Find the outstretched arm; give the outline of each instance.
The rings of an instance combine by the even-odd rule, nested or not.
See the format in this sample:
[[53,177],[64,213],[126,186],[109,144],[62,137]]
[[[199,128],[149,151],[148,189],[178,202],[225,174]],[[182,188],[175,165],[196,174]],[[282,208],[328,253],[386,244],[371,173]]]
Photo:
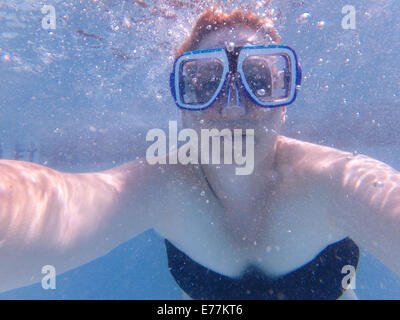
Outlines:
[[281,143],[287,153],[282,152],[282,161],[291,161],[293,170],[298,177],[319,185],[320,190],[324,190],[333,222],[347,233],[357,243],[384,263],[388,267],[400,275],[400,173],[384,163],[363,155],[355,155],[332,148],[317,145],[283,137]]
[[114,169],[96,173],[72,174],[59,172],[43,166],[27,162],[0,160],[0,291],[3,291],[37,282],[42,278],[41,270],[43,265],[54,265],[58,274],[81,265],[105,254],[123,242],[153,226],[158,215],[163,214],[162,205],[168,173],[161,174],[160,170],[141,161],[132,162]]
[[331,163],[333,185],[337,195],[333,199],[332,216],[336,217],[337,224],[343,227],[353,239],[369,252],[382,261],[388,267],[400,275],[400,173],[384,163],[363,155],[352,156],[344,155]]

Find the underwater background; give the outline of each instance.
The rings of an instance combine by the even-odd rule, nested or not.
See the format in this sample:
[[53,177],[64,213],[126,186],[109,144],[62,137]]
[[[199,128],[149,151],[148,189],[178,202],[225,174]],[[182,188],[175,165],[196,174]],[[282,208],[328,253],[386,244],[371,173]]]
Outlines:
[[[197,16],[210,5],[211,1],[158,0],[120,1],[111,0],[75,1],[0,0],[0,158],[27,160],[68,172],[96,171],[106,169],[144,156],[148,144],[145,140],[146,132],[153,128],[167,129],[169,120],[180,120],[179,110],[175,106],[169,90],[169,74],[172,68],[174,51],[187,37]],[[278,28],[282,43],[295,49],[303,69],[302,87],[294,104],[288,106],[288,116],[283,134],[294,138],[371,156],[400,170],[400,32],[400,2],[394,0],[366,1],[317,0],[233,1],[214,1],[221,9],[247,8],[253,12],[271,17]],[[40,283],[0,294],[0,299],[182,299],[182,294],[169,273],[163,240],[154,231],[150,230],[125,243],[101,258],[58,276],[55,290],[43,290]],[[361,248],[361,257],[356,279],[356,294],[361,299],[400,299],[400,278]],[[342,29],[342,7],[352,4],[356,10],[356,29]],[[53,5],[56,11],[56,29],[44,29],[42,25],[44,14],[41,10],[45,5]]]

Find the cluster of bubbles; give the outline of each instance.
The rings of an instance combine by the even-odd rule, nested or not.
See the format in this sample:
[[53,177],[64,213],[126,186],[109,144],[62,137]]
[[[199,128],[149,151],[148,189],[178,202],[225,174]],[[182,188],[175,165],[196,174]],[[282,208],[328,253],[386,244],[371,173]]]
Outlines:
[[[127,75],[141,70],[139,79],[146,79],[153,83],[161,73],[170,68],[174,55],[174,51],[188,36],[195,20],[204,10],[213,6],[227,12],[240,8],[253,12],[262,17],[267,17],[273,20],[279,28],[283,18],[279,6],[286,2],[290,2],[292,8],[301,8],[306,5],[304,0],[278,1],[267,0],[259,1],[237,0],[146,0],[121,1],[99,0],[82,3],[75,1],[67,1],[55,4],[57,12],[57,30],[50,31],[45,38],[39,22],[41,17],[40,9],[42,4],[33,0],[11,2],[2,0],[0,8],[0,17],[5,19],[5,25],[0,36],[4,42],[0,47],[1,62],[11,64],[15,71],[30,72],[44,72],[47,66],[63,61],[80,57],[98,56],[105,57],[103,62],[119,69],[117,73],[115,68],[91,67],[90,71],[97,79],[98,86],[108,92],[108,99],[122,90],[115,87],[119,81],[124,81]],[[326,27],[326,22],[322,20],[313,22],[311,12],[305,11],[296,18],[297,24],[302,25],[313,23],[321,30]],[[12,47],[15,38],[25,38],[29,49]],[[161,102],[166,90],[151,86],[152,91],[148,96],[156,95]],[[48,40],[49,36],[56,39],[51,45]],[[372,9],[364,14],[371,15]],[[43,34],[39,38],[34,33]],[[147,72],[142,70],[145,64]],[[146,94],[141,89],[144,99]]]
[[[380,100],[384,94],[383,85],[394,87],[396,78],[386,59],[371,59],[372,55],[391,58],[395,56],[387,41],[382,45],[382,38],[388,38],[389,29],[383,29],[385,17],[392,17],[389,0],[358,7],[357,30],[344,32],[339,26],[333,27],[332,17],[325,13],[325,7],[312,1],[298,0],[253,1],[245,0],[140,0],[118,1],[109,0],[46,2],[55,6],[57,19],[57,29],[49,31],[43,30],[41,23],[43,2],[32,0],[0,1],[0,70],[5,78],[12,80],[14,85],[22,87],[27,76],[34,74],[36,83],[54,81],[58,88],[71,84],[63,94],[71,94],[52,103],[56,106],[64,105],[63,121],[70,115],[78,115],[82,118],[82,106],[72,102],[75,97],[84,97],[88,102],[85,107],[93,122],[80,121],[87,127],[99,128],[96,132],[89,129],[89,134],[98,133],[111,127],[115,121],[104,121],[112,119],[110,112],[118,112],[121,122],[135,121],[134,126],[144,132],[150,127],[156,127],[175,112],[178,120],[178,110],[174,107],[168,84],[176,48],[180,46],[189,35],[196,19],[206,9],[214,6],[225,12],[240,8],[271,19],[278,28],[284,42],[294,46],[304,68],[304,89],[297,102],[313,108],[322,114],[324,106],[336,106],[336,102],[348,109],[356,102],[369,102],[356,89],[365,87],[364,82],[370,84],[371,92]],[[39,92],[34,92],[35,106],[49,102],[52,92]],[[10,114],[7,110],[12,90],[4,91],[0,89],[4,103],[0,107],[0,115]],[[60,112],[47,104],[44,108],[48,114]],[[380,128],[382,121],[374,118],[373,125]],[[376,26],[382,31],[379,37],[375,36]],[[42,122],[46,114],[37,112]],[[301,114],[315,114],[302,109]],[[12,107],[12,112],[25,106]],[[305,132],[306,128],[299,130],[296,126],[296,132]],[[375,64],[381,65],[375,72]],[[359,109],[351,111],[353,116]],[[369,68],[362,67],[369,62]],[[59,122],[52,130],[59,127]],[[337,17],[341,18],[339,9]],[[259,95],[266,94],[260,90]],[[359,116],[354,116],[360,122]]]
[[[80,49],[109,49],[115,58],[126,62],[145,57],[154,53],[173,51],[189,34],[196,18],[207,8],[215,7],[228,12],[238,8],[242,8],[276,20],[280,13],[272,7],[271,1],[240,1],[226,0],[222,1],[192,0],[142,0],[117,2],[104,0],[90,1],[83,5],[77,1],[67,1],[59,4],[55,4],[57,17],[57,30],[48,30],[47,34],[56,37],[61,32],[68,36],[68,31],[73,35],[75,42],[75,48],[81,45]],[[6,20],[1,37],[4,39],[22,38],[30,28],[33,32],[28,35],[32,40],[27,44],[37,49],[46,50],[36,41],[38,37],[31,37],[36,32],[43,34],[40,22],[42,15],[40,9],[43,4],[32,0],[15,2],[8,2],[2,1],[0,8],[0,16]],[[5,60],[9,55],[13,56],[11,46],[9,52],[2,53]],[[85,30],[77,26],[82,24],[90,26],[90,30]],[[62,38],[58,38],[58,48],[63,46]],[[85,21],[98,23],[84,23]],[[42,56],[47,56],[45,51]],[[48,50],[50,57],[52,53]],[[133,40],[136,45],[132,45]]]
[[[134,130],[144,132],[151,127],[162,127],[166,118],[179,111],[174,106],[168,85],[169,73],[172,67],[175,51],[188,37],[198,16],[208,8],[215,7],[225,12],[240,8],[274,20],[279,19],[279,11],[273,8],[271,1],[225,0],[141,0],[119,1],[105,0],[83,1],[77,0],[46,2],[32,0],[0,1],[0,65],[4,78],[13,79],[0,92],[4,102],[0,107],[0,121],[6,122],[16,132],[29,136],[29,132],[42,131],[41,137],[62,137],[54,128],[60,128],[60,132],[71,132],[66,126],[90,128],[77,135],[83,139],[104,131],[126,130],[128,120]],[[56,30],[43,30],[42,21],[45,14],[41,11],[44,5],[54,5],[56,17]],[[29,129],[20,125],[22,121],[30,125]],[[11,96],[12,91],[19,97],[18,101]],[[116,118],[120,120],[117,126],[117,121],[109,121]],[[7,114],[7,119],[1,116]]]
[[[166,85],[158,80],[168,76],[176,50],[189,35],[196,18],[208,8],[215,7],[225,12],[240,8],[277,21],[280,17],[280,12],[272,6],[272,0],[249,1],[245,0],[139,0],[118,2],[107,0],[99,0],[87,2],[69,1],[55,3],[57,28],[53,30],[43,31],[41,24],[43,3],[32,0],[23,0],[15,2],[0,1],[0,17],[4,18],[2,27],[0,51],[1,63],[10,70],[38,74],[50,72],[52,77],[61,79],[66,72],[66,68],[58,68],[59,64],[69,61],[69,74],[80,78],[76,83],[74,90],[99,104],[110,101],[117,95],[123,96],[127,90],[137,97],[159,104],[170,103],[170,95]],[[123,88],[122,83],[132,83],[140,80],[142,85]]]

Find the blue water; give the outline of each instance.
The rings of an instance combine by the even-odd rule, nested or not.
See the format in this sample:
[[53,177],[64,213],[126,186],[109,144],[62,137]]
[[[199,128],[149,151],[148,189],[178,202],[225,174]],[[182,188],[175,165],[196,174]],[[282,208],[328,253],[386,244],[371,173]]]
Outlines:
[[27,287],[13,290],[6,293],[0,294],[0,299],[182,299],[182,294],[169,273],[166,258],[165,248],[161,239],[155,232],[149,231],[125,243],[105,256],[100,258],[81,267],[56,277],[56,290],[43,290],[41,284],[37,284]]
[[[182,299],[181,291],[172,278],[168,270],[166,255],[163,241],[154,231],[148,231],[120,246],[105,256],[76,269],[56,277],[56,290],[43,290],[41,284],[36,284],[26,287],[13,290],[0,294],[0,299],[142,299]],[[400,295],[400,280],[399,276],[390,271],[381,263],[362,249],[361,256],[356,278],[356,287],[355,292],[360,299],[398,299]]]
[[[26,0],[12,1],[0,0],[0,150],[3,158],[14,158],[18,149],[21,159],[28,160],[31,148],[39,149],[33,155],[33,161],[67,171],[93,171],[111,167],[144,155],[146,145],[143,134],[153,127],[166,128],[169,120],[179,120],[178,110],[174,107],[168,86],[168,73],[172,65],[173,48],[183,41],[200,9],[191,6],[189,1],[182,1],[179,8],[172,7],[168,1],[143,1],[149,5],[146,9],[132,1],[46,1]],[[362,0],[354,2],[357,14],[356,30],[341,29],[342,8],[348,1],[283,0],[272,2],[282,41],[296,50],[303,68],[304,82],[296,103],[289,107],[287,124],[284,134],[295,138],[363,153],[383,161],[400,171],[400,89],[400,74],[398,64],[400,60],[400,2],[393,0],[372,1]],[[151,230],[120,246],[105,256],[57,277],[57,290],[45,290],[38,284],[0,294],[1,299],[180,299],[182,294],[168,272],[165,249],[161,238]],[[356,280],[356,294],[363,299],[400,299],[400,278],[363,250]],[[57,16],[57,29],[49,33],[41,27],[41,7],[45,4],[55,5]],[[227,8],[252,1],[223,1]],[[304,12],[310,13],[304,24],[296,23],[296,19]]]

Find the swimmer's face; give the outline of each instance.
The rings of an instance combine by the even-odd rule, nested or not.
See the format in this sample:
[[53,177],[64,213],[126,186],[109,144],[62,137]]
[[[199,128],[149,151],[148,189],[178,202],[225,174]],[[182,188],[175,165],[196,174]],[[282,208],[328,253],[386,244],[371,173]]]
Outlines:
[[[271,147],[273,147],[276,135],[280,130],[284,122],[285,108],[281,107],[273,108],[263,108],[253,103],[242,89],[240,89],[240,97],[241,101],[239,109],[234,107],[234,101],[227,103],[227,92],[222,92],[218,99],[209,107],[204,110],[182,110],[182,118],[183,126],[187,128],[191,128],[197,131],[201,129],[216,129],[221,130],[227,128],[233,132],[233,129],[254,129],[256,146],[264,148],[267,153]],[[233,42],[236,46],[240,46],[261,44],[268,45],[268,43],[265,39],[265,34],[258,32],[247,26],[238,26],[234,28],[222,28],[210,34],[201,41],[196,49],[204,49],[221,48],[225,47],[227,43]]]

